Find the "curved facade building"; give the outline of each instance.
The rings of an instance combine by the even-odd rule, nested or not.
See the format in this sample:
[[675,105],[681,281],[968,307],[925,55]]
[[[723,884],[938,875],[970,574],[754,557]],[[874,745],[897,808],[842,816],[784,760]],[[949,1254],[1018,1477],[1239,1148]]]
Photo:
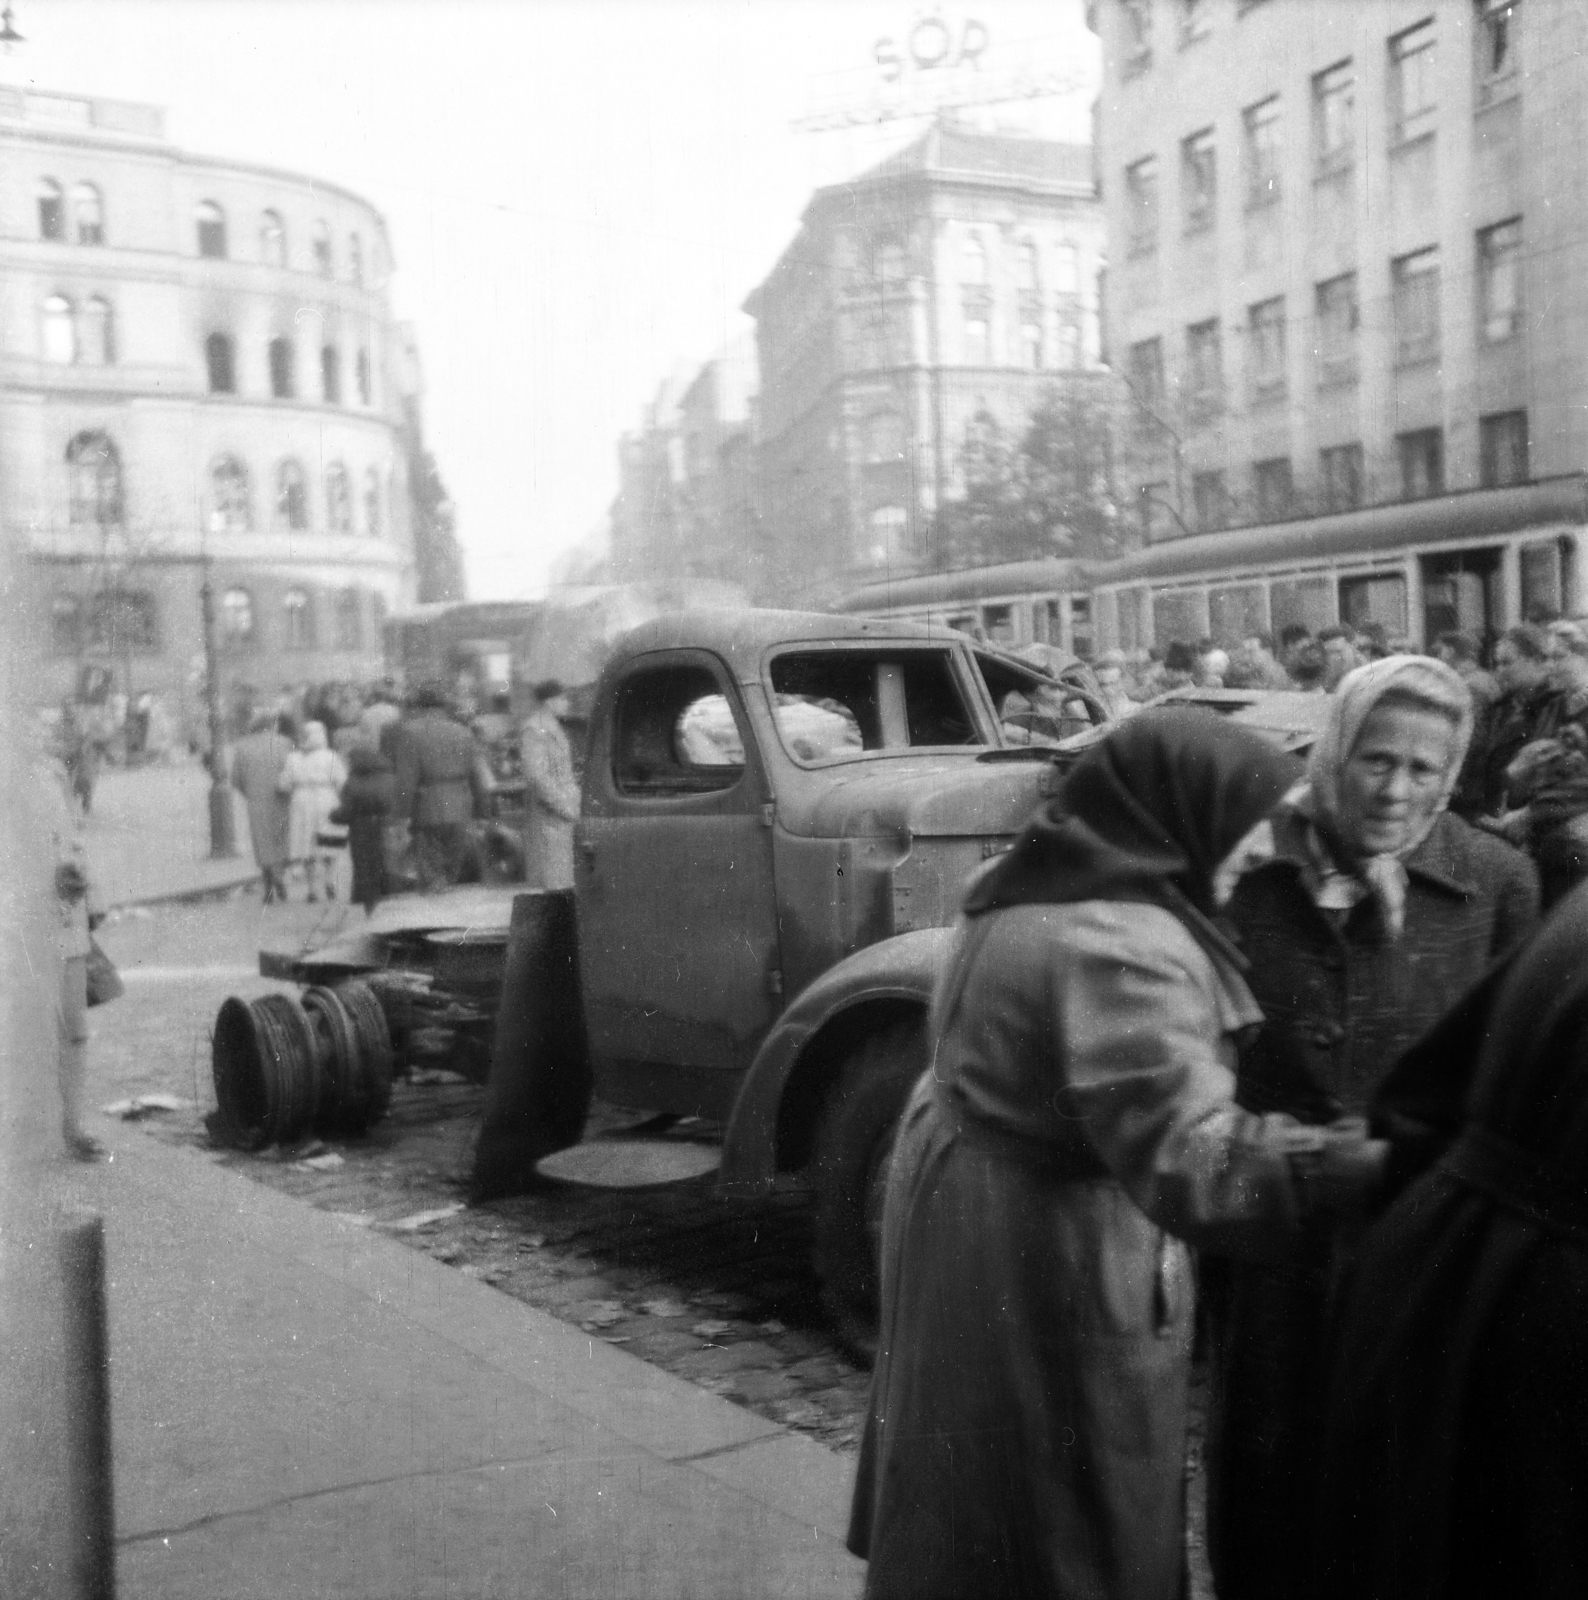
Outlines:
[[183,153],[166,142],[158,107],[0,88],[0,527],[30,551],[45,669],[40,698],[60,698],[91,665],[108,669],[123,692],[157,691],[173,709],[194,715],[203,685],[203,577],[210,575],[224,681],[270,693],[291,682],[368,678],[380,671],[383,618],[414,599],[403,399],[417,388],[411,339],[392,319],[386,291],[393,260],[381,213],[357,195],[307,176]]

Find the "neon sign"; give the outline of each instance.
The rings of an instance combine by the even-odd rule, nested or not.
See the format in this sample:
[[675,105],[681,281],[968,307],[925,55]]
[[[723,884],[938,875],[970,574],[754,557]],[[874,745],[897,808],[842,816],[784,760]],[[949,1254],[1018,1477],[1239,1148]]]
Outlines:
[[884,83],[898,83],[909,72],[928,72],[946,68],[979,70],[982,57],[991,42],[987,26],[975,19],[966,19],[957,30],[939,15],[930,14],[918,18],[901,40],[885,37],[878,40],[874,48],[874,57]]

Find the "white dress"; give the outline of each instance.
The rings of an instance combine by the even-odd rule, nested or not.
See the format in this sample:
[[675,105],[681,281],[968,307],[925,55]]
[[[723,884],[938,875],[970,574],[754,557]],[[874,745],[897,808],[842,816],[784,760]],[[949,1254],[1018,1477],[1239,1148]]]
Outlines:
[[341,789],[348,776],[342,757],[328,749],[308,751],[294,751],[288,755],[283,767],[280,787],[290,792],[288,827],[288,859],[300,861],[325,852],[317,843],[317,833],[327,825],[330,812],[337,806]]

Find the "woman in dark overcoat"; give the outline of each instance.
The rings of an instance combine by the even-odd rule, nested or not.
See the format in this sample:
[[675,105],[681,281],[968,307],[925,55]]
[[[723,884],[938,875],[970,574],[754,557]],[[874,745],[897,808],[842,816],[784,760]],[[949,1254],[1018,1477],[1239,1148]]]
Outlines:
[[1121,725],[1071,769],[1060,798],[1033,818],[1014,847],[973,884],[932,1004],[932,1063],[905,1109],[885,1199],[880,1343],[853,1503],[849,1548],[868,1558],[867,1596],[952,1600],[1180,1600],[1184,1578],[1183,1467],[1194,1292],[1187,1241],[1281,1253],[1319,1207],[1365,1195],[1383,1150],[1359,1129],[1336,1135],[1242,1112],[1234,1103],[1234,1034],[1261,1020],[1241,975],[1244,963],[1213,923],[1213,878],[1223,856],[1279,798],[1296,776],[1292,761],[1262,737],[1206,713],[1148,710]]
[[355,745],[348,754],[349,773],[331,820],[347,826],[353,875],[351,899],[364,907],[369,915],[385,893],[384,829],[395,804],[395,779],[391,763],[377,750],[364,745]]
[[[1339,685],[1309,764],[1308,778],[1241,847],[1242,869],[1228,911],[1252,965],[1248,981],[1266,1020],[1239,1060],[1239,1100],[1253,1113],[1283,1112],[1317,1126],[1362,1117],[1395,1060],[1535,925],[1538,903],[1537,875],[1525,855],[1452,816],[1445,808],[1460,772],[1472,726],[1471,695],[1453,669],[1429,658],[1400,655],[1356,668]],[[1306,1592],[1307,1573],[1296,1555],[1307,1535],[1316,1447],[1323,1327],[1337,1248],[1327,1229],[1303,1237],[1283,1262],[1213,1264],[1209,1300],[1213,1338],[1212,1409],[1209,1428],[1209,1551],[1221,1600],[1280,1600]]]

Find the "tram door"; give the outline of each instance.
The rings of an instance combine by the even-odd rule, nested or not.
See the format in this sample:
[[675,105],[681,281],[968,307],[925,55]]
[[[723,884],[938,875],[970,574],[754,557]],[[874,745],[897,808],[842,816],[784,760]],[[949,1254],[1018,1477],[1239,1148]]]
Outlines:
[[1497,546],[1420,557],[1423,602],[1423,648],[1430,648],[1443,632],[1458,631],[1469,633],[1481,640],[1500,632],[1502,623],[1501,580],[1501,551]]

